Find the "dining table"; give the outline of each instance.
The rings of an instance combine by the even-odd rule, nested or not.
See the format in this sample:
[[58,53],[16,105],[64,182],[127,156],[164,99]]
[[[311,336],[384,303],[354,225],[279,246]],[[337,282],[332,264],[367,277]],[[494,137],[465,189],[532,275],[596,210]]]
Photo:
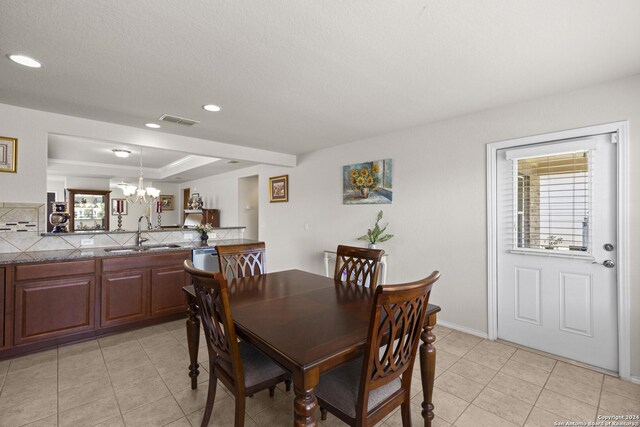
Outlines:
[[[374,297],[374,289],[299,270],[288,270],[228,280],[228,291],[234,325],[238,336],[261,350],[292,374],[294,386],[294,427],[316,426],[318,404],[314,392],[322,374],[349,360],[359,356],[364,351]],[[430,427],[434,416],[432,397],[434,383],[436,356],[434,328],[440,307],[428,304],[419,351],[419,361],[423,393],[422,414],[424,425]],[[200,335],[199,310],[193,285],[184,286],[188,304],[188,317],[186,325],[190,361],[189,370],[192,390],[197,388],[199,371],[198,354]]]

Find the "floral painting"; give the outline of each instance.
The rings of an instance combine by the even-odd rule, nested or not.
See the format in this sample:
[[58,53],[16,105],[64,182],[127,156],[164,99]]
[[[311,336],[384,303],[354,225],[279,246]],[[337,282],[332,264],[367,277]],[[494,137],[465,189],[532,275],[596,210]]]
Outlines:
[[347,165],[343,167],[343,204],[388,204],[392,203],[392,159],[387,159]]

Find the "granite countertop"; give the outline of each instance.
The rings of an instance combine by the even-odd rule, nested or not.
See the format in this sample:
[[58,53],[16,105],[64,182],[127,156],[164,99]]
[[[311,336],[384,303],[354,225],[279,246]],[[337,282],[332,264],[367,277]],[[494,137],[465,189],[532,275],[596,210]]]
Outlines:
[[[132,246],[76,249],[27,252],[6,253],[0,254],[0,265],[41,262],[58,261],[69,261],[81,259],[88,259],[120,256],[134,256],[176,252],[200,248],[249,243],[255,243],[255,240],[245,239],[230,239],[216,241],[209,245],[204,245],[200,242],[170,243],[166,245],[178,245],[177,247],[151,251],[145,250],[131,253],[113,252],[108,251],[108,249],[123,249],[132,248]],[[143,245],[143,247],[163,246],[162,244],[155,244],[153,245]]]

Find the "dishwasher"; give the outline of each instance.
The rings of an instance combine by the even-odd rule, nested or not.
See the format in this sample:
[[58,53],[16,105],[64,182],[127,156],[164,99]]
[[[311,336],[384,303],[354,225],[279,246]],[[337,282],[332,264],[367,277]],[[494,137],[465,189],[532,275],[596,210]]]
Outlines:
[[192,256],[192,261],[195,268],[202,270],[213,272],[219,272],[219,263],[216,248],[214,247],[207,248],[203,248],[193,249]]

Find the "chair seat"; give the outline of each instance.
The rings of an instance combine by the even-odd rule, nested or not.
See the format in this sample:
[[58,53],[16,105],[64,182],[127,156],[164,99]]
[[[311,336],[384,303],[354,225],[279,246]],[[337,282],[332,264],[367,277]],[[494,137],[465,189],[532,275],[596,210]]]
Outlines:
[[[320,381],[316,389],[316,396],[354,419],[356,416],[356,406],[362,373],[363,356],[346,363],[331,371],[321,376]],[[387,384],[371,391],[369,395],[367,410],[369,412],[386,399],[401,388],[401,383],[400,379],[395,379]]]
[[[287,373],[288,372],[274,362],[265,354],[255,347],[243,341],[238,343],[239,347],[240,356],[243,364],[245,381],[245,387],[249,388],[253,386],[273,379]],[[218,362],[219,366],[227,372],[231,377],[233,371],[230,363],[219,357]]]

